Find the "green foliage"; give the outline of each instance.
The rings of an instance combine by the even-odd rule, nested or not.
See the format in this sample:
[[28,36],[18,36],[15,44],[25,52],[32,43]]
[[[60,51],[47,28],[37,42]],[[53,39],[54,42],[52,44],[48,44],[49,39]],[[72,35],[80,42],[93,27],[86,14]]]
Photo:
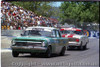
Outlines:
[[49,4],[48,6],[49,2],[41,2],[41,5],[38,9],[38,14],[40,14],[46,17],[50,17],[52,14],[51,8],[52,8]]
[[67,23],[66,22],[70,24],[74,22],[74,24],[77,24],[75,22],[81,22],[79,23],[88,22],[94,22],[98,23],[99,21],[99,3],[97,2],[65,2],[61,4],[60,10],[62,11],[60,15],[60,18],[63,23]]

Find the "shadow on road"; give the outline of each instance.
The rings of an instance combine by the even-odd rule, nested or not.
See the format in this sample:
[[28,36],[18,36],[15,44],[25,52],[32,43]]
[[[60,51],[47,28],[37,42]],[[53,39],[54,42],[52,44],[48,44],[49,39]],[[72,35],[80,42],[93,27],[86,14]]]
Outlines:
[[91,48],[87,48],[82,50],[78,49],[69,49],[66,51],[85,51],[90,49]]
[[[25,54],[21,55],[17,58],[46,58],[44,54],[39,54],[32,56],[30,54],[28,55],[23,55]],[[61,57],[64,57],[62,56],[57,55],[59,54],[51,54],[53,55],[49,58]],[[69,56],[71,54],[65,54],[64,56]]]
[[[37,54],[32,56],[29,54],[22,54],[17,57],[19,58],[46,58],[45,55],[46,54]],[[51,58],[62,57],[66,56],[70,56],[70,54],[65,54],[64,56],[60,56],[57,54],[52,54]],[[84,50],[75,49],[71,49],[65,51],[85,51],[91,49],[89,48],[88,48]],[[48,57],[48,59],[49,59],[49,58]]]

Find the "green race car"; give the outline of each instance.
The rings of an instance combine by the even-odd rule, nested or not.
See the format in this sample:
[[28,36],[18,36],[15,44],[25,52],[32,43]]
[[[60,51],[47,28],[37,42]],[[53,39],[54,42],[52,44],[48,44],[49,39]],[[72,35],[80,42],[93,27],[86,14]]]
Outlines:
[[60,55],[64,55],[65,53],[66,47],[68,44],[68,39],[66,38],[61,37],[61,34],[58,29],[51,27],[28,27],[20,37],[17,37],[13,38],[11,47],[12,49],[12,53],[13,57],[18,57],[19,53],[31,53],[29,54],[33,55],[37,53],[45,53],[46,58],[47,57],[51,57],[51,54],[55,53]]

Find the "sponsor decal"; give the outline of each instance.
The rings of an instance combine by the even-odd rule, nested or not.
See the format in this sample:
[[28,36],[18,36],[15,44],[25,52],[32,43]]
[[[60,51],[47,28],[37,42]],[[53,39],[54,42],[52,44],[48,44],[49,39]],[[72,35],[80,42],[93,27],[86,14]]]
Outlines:
[[86,30],[84,30],[86,36],[87,34],[88,38],[90,36],[90,32]]
[[99,32],[97,31],[98,32],[94,31],[84,30],[86,36],[87,35],[89,37],[99,37]]

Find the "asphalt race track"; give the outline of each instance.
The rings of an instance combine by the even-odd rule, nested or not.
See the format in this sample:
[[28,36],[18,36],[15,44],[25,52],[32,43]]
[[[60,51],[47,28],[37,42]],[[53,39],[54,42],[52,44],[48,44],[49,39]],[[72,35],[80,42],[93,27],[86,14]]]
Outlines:
[[66,51],[65,56],[62,56],[54,55],[50,58],[45,58],[44,55],[37,55],[33,57],[30,56],[30,54],[20,54],[20,56],[16,58],[12,57],[10,46],[11,41],[12,37],[1,36],[2,40],[1,38],[1,67],[99,67],[99,39],[95,38],[89,38],[89,42],[86,50],[82,50],[82,51],[74,49]]

